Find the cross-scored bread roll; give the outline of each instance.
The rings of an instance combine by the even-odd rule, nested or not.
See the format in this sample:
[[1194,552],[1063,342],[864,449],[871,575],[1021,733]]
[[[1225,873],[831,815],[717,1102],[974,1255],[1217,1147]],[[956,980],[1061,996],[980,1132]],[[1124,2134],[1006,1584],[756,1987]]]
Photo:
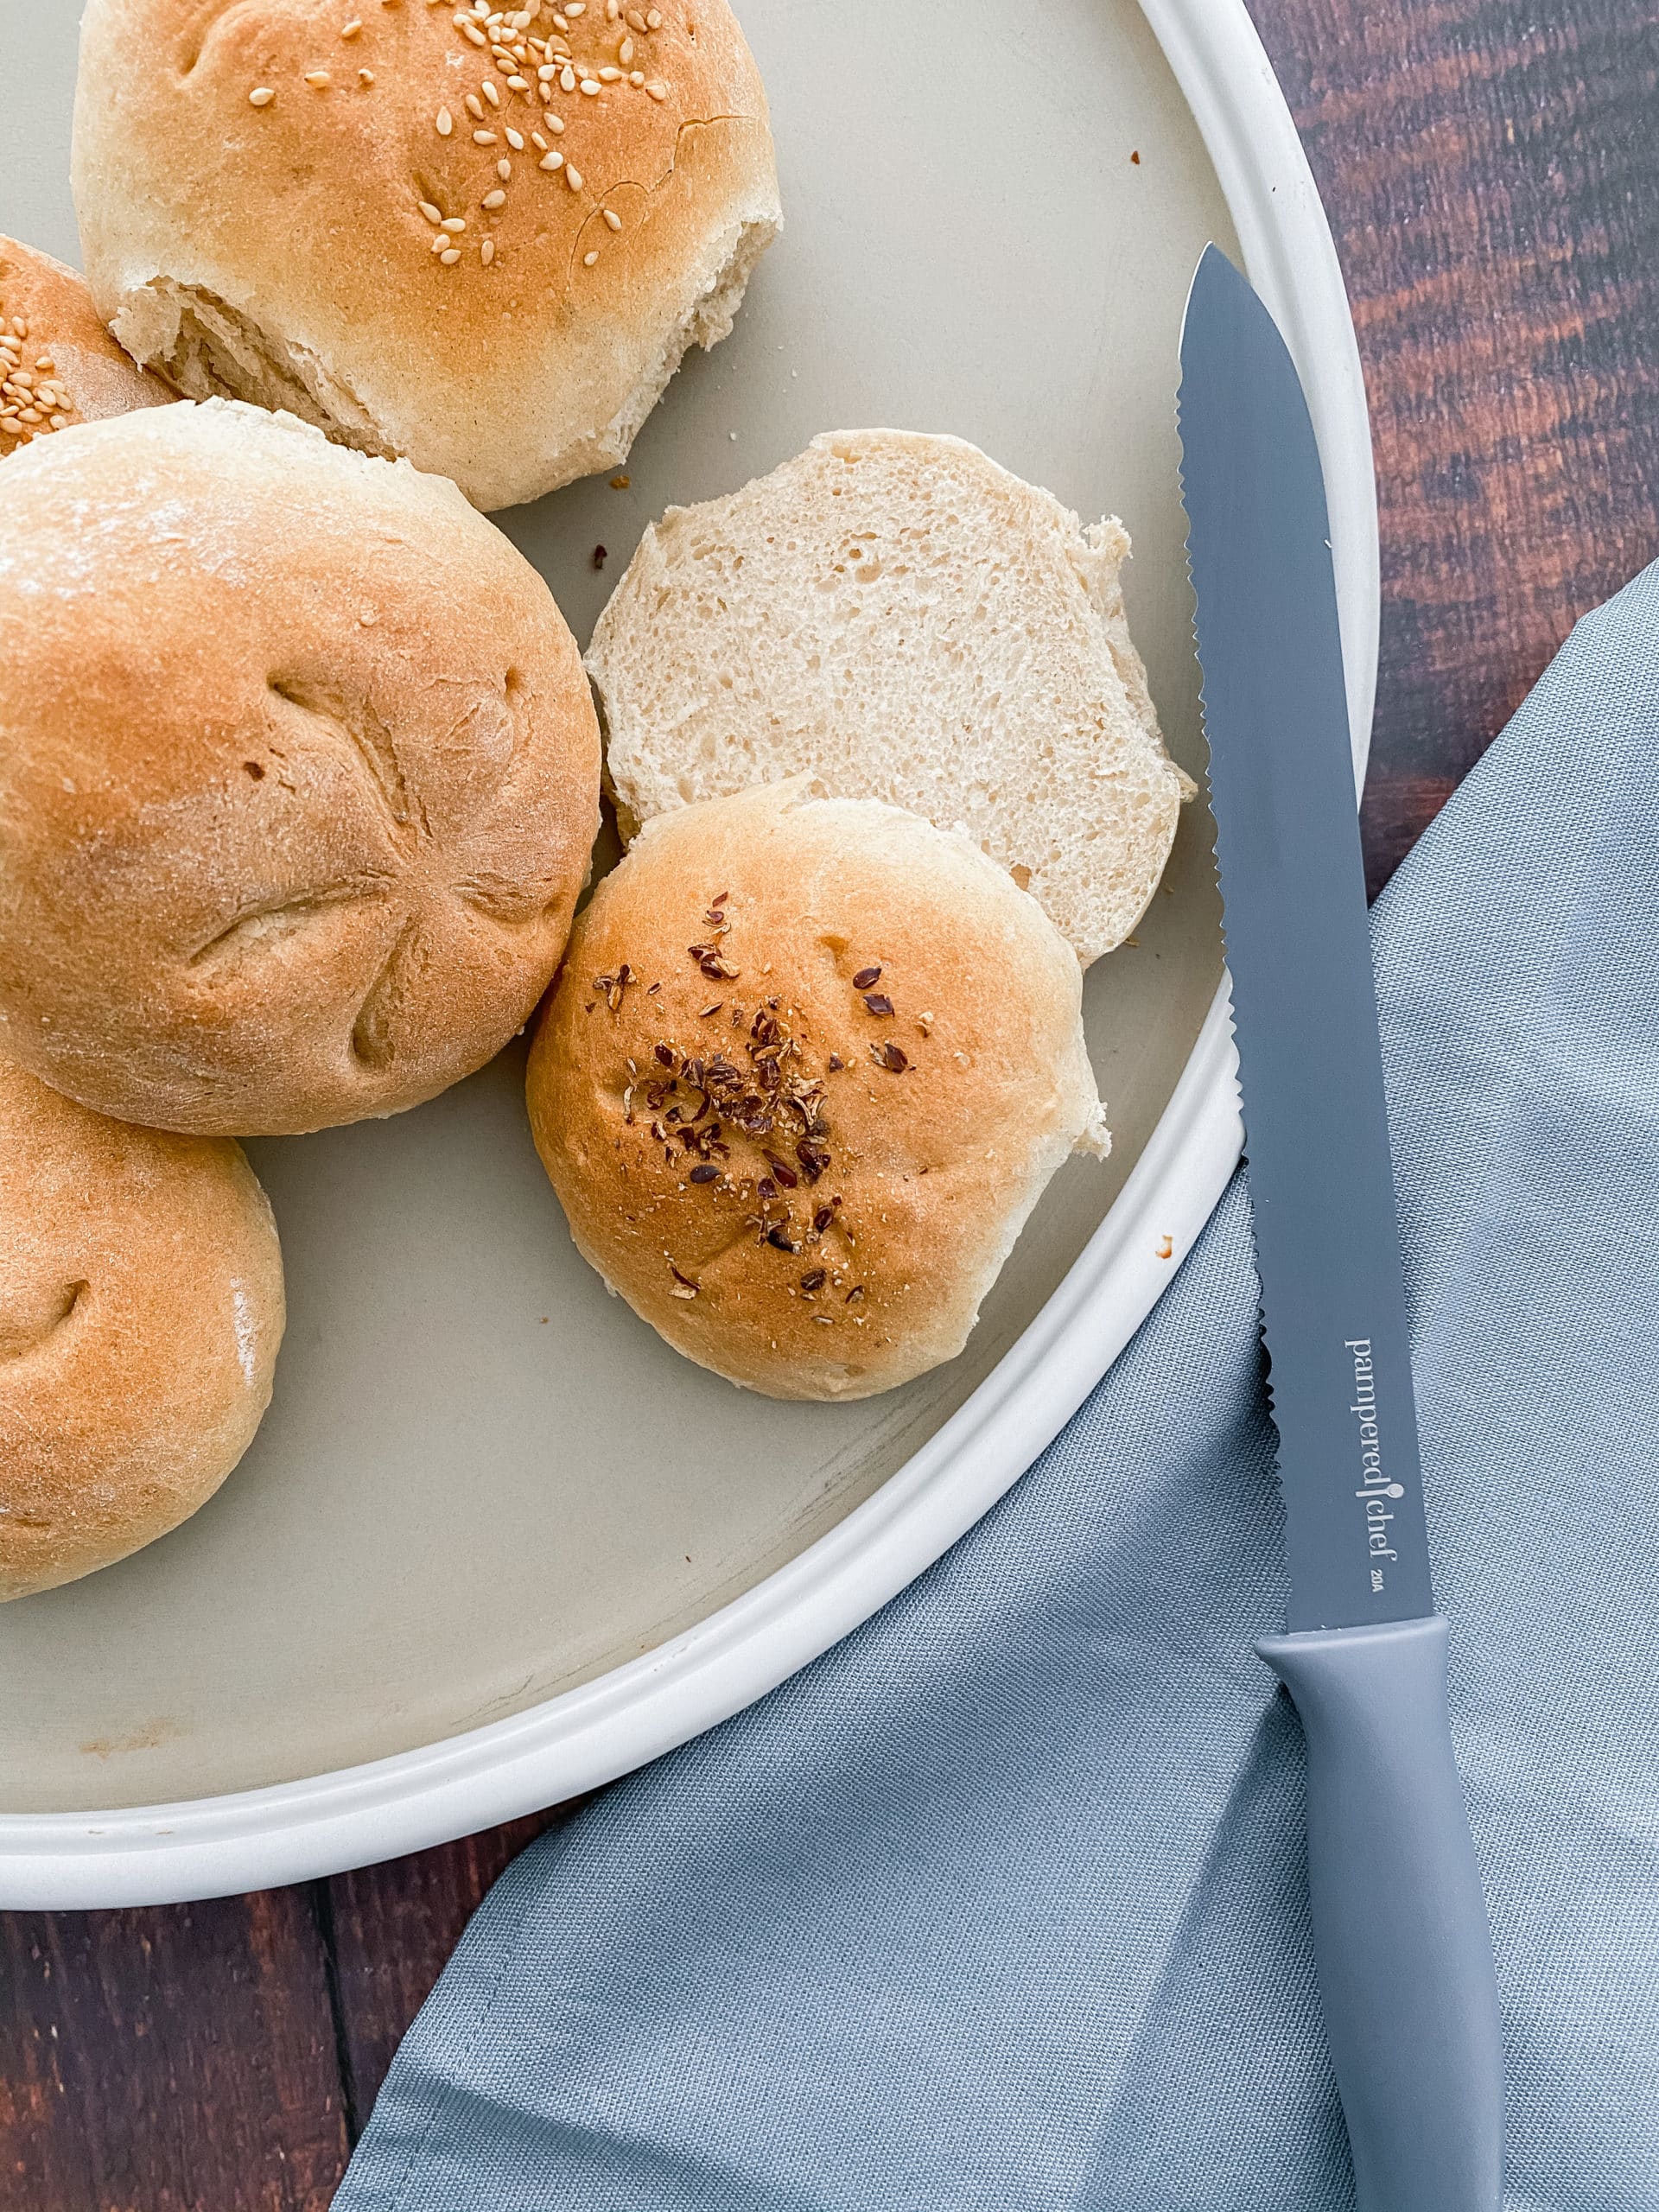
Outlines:
[[342,449],[292,419],[219,401],[144,411],[64,431],[6,462],[0,553],[0,1044],[35,1074],[99,1110],[156,1127],[227,1135],[296,1132],[401,1110],[430,1096],[489,1059],[526,1020],[557,965],[597,826],[600,740],[575,642],[536,571],[448,482]]
[[1109,1140],[1081,1027],[1079,963],[1039,906],[966,840],[874,801],[813,800],[798,782],[677,810],[650,823],[582,915],[529,1062],[528,1096],[533,1134],[581,1252],[677,1350],[736,1382],[782,1398],[858,1399],[912,1378],[962,1351],[985,1296],[1047,1181],[1072,1148],[1104,1153]]
[[85,282],[76,272],[37,250],[0,235],[0,458],[39,437],[78,423],[168,403],[177,396],[166,385],[137,368],[100,322]]
[[391,0],[88,0],[83,18],[73,153],[74,194],[93,296],[131,353],[195,397],[224,393],[296,412],[346,443],[450,476],[482,508],[519,503],[620,460],[690,346],[710,346],[728,334],[752,270],[781,220],[766,93],[728,0],[578,0],[567,10],[532,0],[517,8]]
[[175,1528],[210,1497],[244,1454],[268,1406],[284,1319],[283,1271],[276,1228],[264,1194],[236,1143],[135,1128],[90,1112],[0,1058],[0,1601],[50,1588],[116,1561]]

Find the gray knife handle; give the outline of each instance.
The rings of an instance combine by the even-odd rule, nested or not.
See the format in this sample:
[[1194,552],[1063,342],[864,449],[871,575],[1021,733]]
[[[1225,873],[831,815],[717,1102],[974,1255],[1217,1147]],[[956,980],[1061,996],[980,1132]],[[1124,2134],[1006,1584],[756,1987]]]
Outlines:
[[1499,2212],[1503,2201],[1503,2080],[1500,2021],[1489,1926],[1452,1745],[1446,1706],[1446,1624],[1438,1616],[1395,1624],[1287,1634],[1255,1646],[1293,1695],[1306,1737],[1309,1884],[1313,1934],[1328,2040],[1348,2127],[1360,2212]]

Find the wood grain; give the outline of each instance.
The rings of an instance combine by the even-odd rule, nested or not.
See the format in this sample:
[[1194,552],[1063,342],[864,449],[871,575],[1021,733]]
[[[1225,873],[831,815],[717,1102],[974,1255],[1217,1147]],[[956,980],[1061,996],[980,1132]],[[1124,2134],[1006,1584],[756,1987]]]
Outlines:
[[[1365,824],[1372,884],[1382,882],[1518,702],[1575,620],[1659,552],[1659,0],[1556,0],[1548,11],[1491,0],[1249,0],[1304,135],[1345,267],[1370,391],[1381,505],[1384,607],[1379,698]],[[490,1880],[553,1815],[322,1885],[171,1911],[0,1921],[0,2212],[323,2212],[397,2041]]]
[[8,1916],[0,1921],[0,2212],[323,2212],[349,2150],[325,1950],[308,1891],[290,1890],[185,1909],[86,1915]]
[[1659,554],[1659,10],[1653,0],[1560,0],[1545,10],[1505,0],[1249,0],[1300,126],[1344,264],[1370,397],[1380,505],[1383,608],[1381,676],[1365,823],[1371,885],[1378,888],[1523,697],[1574,621]]

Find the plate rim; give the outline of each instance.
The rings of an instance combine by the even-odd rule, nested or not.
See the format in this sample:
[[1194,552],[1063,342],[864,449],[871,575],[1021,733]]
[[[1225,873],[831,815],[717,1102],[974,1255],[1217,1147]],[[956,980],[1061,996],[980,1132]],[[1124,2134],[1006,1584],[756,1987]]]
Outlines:
[[[0,1814],[0,1910],[84,1910],[180,1903],[316,1878],[440,1844],[595,1789],[745,1709],[870,1618],[937,1560],[1011,1488],[1071,1416],[1154,1306],[1225,1189],[1242,1150],[1228,983],[1224,976],[1174,1091],[1116,1203],[1038,1316],[965,1402],[882,1487],[815,1543],[753,1588],[642,1657],[501,1720],[379,1759],[280,1784],[181,1802],[67,1814]],[[1243,0],[1138,0],[1210,154],[1251,278],[1279,321],[1303,375],[1326,475],[1357,782],[1363,782],[1376,687],[1380,616],[1380,562],[1369,416],[1357,338],[1333,239],[1295,125]]]

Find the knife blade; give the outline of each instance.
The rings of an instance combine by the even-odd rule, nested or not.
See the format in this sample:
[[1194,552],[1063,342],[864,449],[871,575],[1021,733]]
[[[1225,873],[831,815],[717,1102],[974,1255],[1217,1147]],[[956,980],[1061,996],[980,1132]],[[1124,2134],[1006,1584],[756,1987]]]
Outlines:
[[1350,2133],[1361,2212],[1496,2212],[1502,2202],[1503,2058],[1490,1932],[1448,1729],[1445,1624],[1434,1609],[1332,550],[1319,449],[1300,378],[1276,324],[1244,278],[1213,245],[1198,263],[1183,325],[1179,409],[1188,545],[1266,1348],[1291,1571],[1286,1633],[1256,1645],[1294,1698],[1307,1743],[1310,1897],[1326,2030]]

